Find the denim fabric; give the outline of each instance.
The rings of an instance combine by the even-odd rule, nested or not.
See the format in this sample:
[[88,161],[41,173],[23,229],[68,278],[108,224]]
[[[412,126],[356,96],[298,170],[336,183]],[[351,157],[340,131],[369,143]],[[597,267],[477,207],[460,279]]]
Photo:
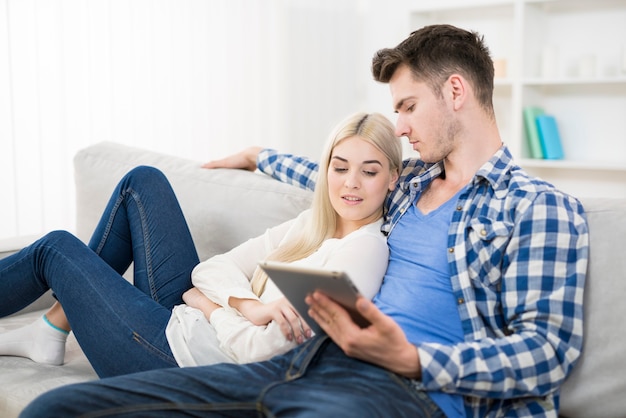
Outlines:
[[[191,287],[191,271],[199,261],[189,230],[171,186],[161,171],[148,167],[138,167],[127,174],[116,187],[88,246],[68,232],[55,230],[21,251],[0,261],[0,316],[8,315],[26,306],[50,288],[61,303],[79,343],[97,373],[101,377],[176,366],[165,335],[165,329],[170,317],[172,307],[182,302],[182,293]],[[134,262],[134,286],[121,277],[132,262]]]
[[222,364],[209,366],[151,371],[60,388],[42,395],[24,410],[21,417],[89,417],[134,416],[167,417],[190,416],[202,417],[217,416],[240,417],[385,417],[445,417],[424,392],[415,389],[410,380],[370,364],[348,357],[325,336],[315,338],[294,350],[265,362],[244,365]]

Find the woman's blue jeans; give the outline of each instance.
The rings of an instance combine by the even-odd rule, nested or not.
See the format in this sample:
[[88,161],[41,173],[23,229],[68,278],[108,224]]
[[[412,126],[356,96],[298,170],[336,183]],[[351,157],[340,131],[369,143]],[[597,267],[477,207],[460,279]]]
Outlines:
[[330,417],[445,417],[425,392],[416,389],[410,380],[370,364],[348,357],[326,337],[320,336],[285,354],[264,362],[241,365],[227,364],[151,371],[63,387],[44,394],[28,406],[20,417],[120,417],[125,416],[144,417],[292,417],[307,418]]
[[[62,305],[77,340],[98,375],[102,377],[177,366],[166,339],[165,330],[174,306],[182,303],[182,293],[191,287],[191,271],[199,262],[193,241],[181,209],[169,182],[161,172],[154,168],[142,166],[132,170],[117,185],[88,246],[70,233],[62,231],[51,232],[33,244],[17,253],[0,261],[0,317],[13,313],[30,304],[50,288]],[[133,262],[134,268],[134,286],[121,276]]]

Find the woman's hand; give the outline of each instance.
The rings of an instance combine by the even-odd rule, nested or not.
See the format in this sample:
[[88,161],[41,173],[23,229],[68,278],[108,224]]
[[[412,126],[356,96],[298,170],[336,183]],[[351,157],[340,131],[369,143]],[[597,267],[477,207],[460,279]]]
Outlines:
[[204,316],[209,320],[212,313],[217,309],[221,308],[221,306],[215,303],[206,296],[197,288],[194,287],[183,293],[182,298],[186,305],[198,309],[203,312]]
[[238,310],[243,316],[256,325],[266,325],[272,321],[276,322],[285,336],[290,341],[295,341],[299,344],[312,336],[312,332],[310,328],[298,314],[290,303],[284,297],[266,304],[257,300],[249,299],[242,299],[231,297],[229,301],[229,305]]

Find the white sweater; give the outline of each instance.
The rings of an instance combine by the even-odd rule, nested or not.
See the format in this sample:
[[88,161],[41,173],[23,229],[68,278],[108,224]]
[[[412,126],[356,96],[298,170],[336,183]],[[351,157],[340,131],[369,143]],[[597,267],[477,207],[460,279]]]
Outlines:
[[[264,326],[254,325],[237,311],[228,306],[229,297],[256,299],[267,303],[284,296],[269,279],[260,298],[251,291],[250,281],[259,261],[263,260],[283,242],[302,229],[311,212],[307,210],[295,219],[269,229],[262,235],[247,241],[228,252],[211,258],[199,264],[192,272],[192,281],[209,299],[224,307],[214,311],[208,322],[200,310],[183,305],[174,307],[166,332],[168,341],[179,366],[194,366],[226,361],[240,363],[265,360],[294,348],[296,343],[288,341],[274,321]],[[346,271],[364,296],[371,299],[378,291],[388,263],[388,249],[385,236],[380,232],[381,220],[363,227],[340,239],[328,239],[313,255],[292,264],[327,268],[335,270]]]

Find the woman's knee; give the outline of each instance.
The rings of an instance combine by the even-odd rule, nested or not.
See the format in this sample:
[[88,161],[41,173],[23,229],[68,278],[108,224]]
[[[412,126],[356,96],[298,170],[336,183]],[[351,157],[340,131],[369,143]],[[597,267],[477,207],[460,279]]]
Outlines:
[[155,167],[143,165],[141,165],[134,168],[127,173],[124,177],[122,181],[131,182],[137,182],[140,184],[150,184],[156,182],[160,182],[164,181],[167,182],[166,178],[162,171]]
[[63,247],[77,245],[83,246],[84,244],[80,239],[73,234],[67,231],[63,230],[56,230],[48,233],[38,241],[34,244],[38,244],[38,246],[50,247],[54,247],[58,248]]

